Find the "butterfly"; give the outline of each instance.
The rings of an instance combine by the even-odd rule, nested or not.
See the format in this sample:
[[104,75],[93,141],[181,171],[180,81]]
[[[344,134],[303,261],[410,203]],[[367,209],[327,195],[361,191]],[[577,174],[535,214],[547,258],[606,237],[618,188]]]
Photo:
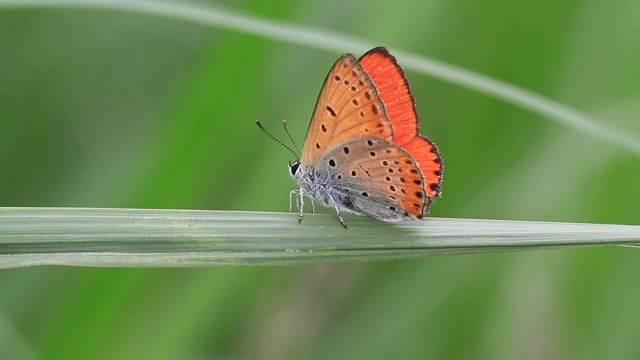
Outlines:
[[289,173],[299,184],[299,189],[292,191],[290,195],[296,197],[299,213],[299,221],[302,221],[305,196],[326,206],[334,208],[342,226],[348,228],[340,212],[364,214],[383,221],[396,221],[422,218],[428,211],[435,198],[440,196],[443,171],[443,161],[435,144],[424,136],[419,134],[419,123],[414,101],[406,76],[394,57],[383,47],[377,47],[370,50],[357,60],[352,54],[344,54],[335,63],[325,79],[308,128],[299,159],[289,165]]

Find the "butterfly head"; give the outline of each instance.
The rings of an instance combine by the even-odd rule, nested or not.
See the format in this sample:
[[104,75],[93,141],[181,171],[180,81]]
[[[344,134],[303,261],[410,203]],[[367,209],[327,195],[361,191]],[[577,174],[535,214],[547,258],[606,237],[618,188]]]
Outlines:
[[296,178],[300,176],[299,172],[300,168],[300,160],[297,160],[292,163],[290,161],[288,165],[289,167],[290,175],[294,178]]

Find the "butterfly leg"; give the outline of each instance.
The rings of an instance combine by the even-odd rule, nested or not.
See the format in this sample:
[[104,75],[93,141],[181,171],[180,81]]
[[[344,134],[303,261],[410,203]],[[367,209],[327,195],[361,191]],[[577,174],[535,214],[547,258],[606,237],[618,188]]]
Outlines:
[[340,222],[345,229],[348,229],[348,227],[342,217],[338,206],[332,197],[329,197],[335,209]]
[[[299,193],[299,190],[292,190],[289,195],[289,212],[292,212],[292,196],[295,194]],[[299,208],[299,201],[297,197],[296,198],[297,207]]]
[[[289,210],[291,213],[292,209],[292,198],[295,194],[296,201],[296,203],[299,213],[299,222],[301,222],[303,217],[304,201],[303,199],[304,195],[302,188],[298,190],[293,190],[290,192],[289,199]],[[312,200],[312,207],[314,210],[314,205]]]
[[304,194],[301,188],[299,191],[298,189],[298,199],[299,219],[298,221],[300,224],[303,218],[304,204]]

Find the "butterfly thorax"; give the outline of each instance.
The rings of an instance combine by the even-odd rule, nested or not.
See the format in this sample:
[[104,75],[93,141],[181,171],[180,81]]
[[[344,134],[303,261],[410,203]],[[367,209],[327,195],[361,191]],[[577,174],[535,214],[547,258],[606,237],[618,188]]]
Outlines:
[[318,168],[306,166],[297,161],[289,165],[290,175],[296,180],[300,187],[299,191],[301,195],[305,195],[319,202],[325,206],[338,207],[340,210],[358,214],[361,212],[354,208],[353,202],[350,195],[346,191],[336,188],[333,184],[330,174],[324,171],[318,171]]

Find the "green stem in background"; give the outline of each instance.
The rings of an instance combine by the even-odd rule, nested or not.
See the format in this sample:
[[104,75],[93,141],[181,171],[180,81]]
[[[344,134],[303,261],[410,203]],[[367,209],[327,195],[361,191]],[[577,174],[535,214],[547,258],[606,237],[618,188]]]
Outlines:
[[[174,1],[135,1],[113,0],[0,0],[0,8],[74,8],[119,10],[188,21],[208,26],[214,26],[310,47],[341,52],[346,50],[364,52],[377,44],[340,33],[269,20],[208,5]],[[609,142],[640,156],[640,138],[630,133],[602,123],[565,105],[510,84],[461,68],[419,55],[393,49],[393,52],[404,66],[431,76],[475,90],[517,105],[547,117],[595,138]]]
[[416,258],[431,256],[578,246],[611,245],[640,245],[640,226],[432,218],[421,221],[386,223],[362,216],[344,216],[351,229],[344,229],[334,215],[307,214],[300,225],[297,221],[297,214],[224,211],[65,208],[0,208],[0,268],[41,265],[156,267],[230,265],[279,265],[354,260],[382,260]]

